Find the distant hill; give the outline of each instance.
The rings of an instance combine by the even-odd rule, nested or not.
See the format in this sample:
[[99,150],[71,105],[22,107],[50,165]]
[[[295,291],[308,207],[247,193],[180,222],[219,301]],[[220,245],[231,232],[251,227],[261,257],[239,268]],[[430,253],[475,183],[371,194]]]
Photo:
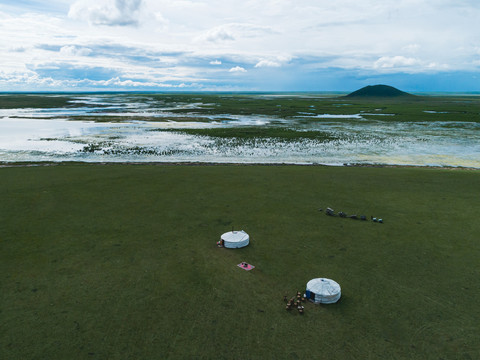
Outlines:
[[404,92],[394,87],[386,85],[374,85],[372,86],[367,86],[362,88],[347,95],[346,97],[354,97],[358,98],[369,97],[386,98],[399,97],[413,97],[414,95]]

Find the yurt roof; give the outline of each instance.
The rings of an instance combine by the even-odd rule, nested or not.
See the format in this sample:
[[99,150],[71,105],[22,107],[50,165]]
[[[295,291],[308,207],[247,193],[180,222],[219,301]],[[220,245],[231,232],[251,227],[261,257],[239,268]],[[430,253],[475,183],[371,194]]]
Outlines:
[[242,242],[248,239],[249,235],[243,230],[239,230],[241,231],[232,231],[225,233],[221,236],[221,239],[227,242]]
[[317,278],[310,280],[307,284],[307,290],[323,296],[327,296],[336,295],[340,293],[341,289],[339,284],[333,280],[325,278]]

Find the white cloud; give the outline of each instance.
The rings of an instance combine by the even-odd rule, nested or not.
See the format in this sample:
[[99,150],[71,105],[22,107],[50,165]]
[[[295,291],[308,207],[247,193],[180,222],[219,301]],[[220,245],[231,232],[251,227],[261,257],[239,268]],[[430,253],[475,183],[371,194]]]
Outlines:
[[123,79],[117,76],[104,80],[80,79],[68,79],[60,80],[49,77],[42,77],[32,71],[21,73],[14,73],[6,74],[0,70],[0,90],[8,90],[14,87],[21,90],[43,90],[48,89],[57,90],[74,89],[78,90],[96,88],[121,88],[126,89],[149,88],[199,88],[202,86],[194,82],[190,83],[181,82],[171,83],[172,79],[164,78],[152,78],[149,80],[141,80]]
[[137,26],[139,23],[139,17],[142,4],[142,0],[78,0],[71,5],[68,15],[70,18],[87,21],[91,24],[95,25],[118,26]]
[[448,71],[450,68],[451,67],[447,64],[440,64],[436,62],[431,62],[426,65],[426,69],[428,70],[441,71]]
[[418,53],[420,51],[421,47],[419,44],[408,44],[402,48],[402,50],[408,53],[415,54],[413,53]]
[[228,23],[217,26],[205,31],[195,38],[196,41],[205,42],[209,42],[232,41],[241,38],[247,38],[258,37],[274,32],[271,27],[266,26],[247,23]]
[[420,64],[420,60],[413,58],[409,58],[402,56],[397,56],[389,57],[385,56],[378,59],[374,64],[374,69],[385,69],[400,68],[409,67]]
[[61,87],[61,81],[52,79],[51,77],[41,77],[34,72],[30,71],[23,72],[18,72],[8,73],[0,72],[0,89],[7,90],[5,89],[10,89],[13,87],[25,90],[41,88],[53,88],[53,89]]
[[22,46],[17,46],[19,47],[10,48],[9,51],[22,53],[23,52],[27,51],[27,48],[26,48]]
[[169,22],[169,20],[165,18],[161,12],[159,11],[157,11],[153,13],[153,17],[156,23],[164,30],[166,30],[168,26]]
[[270,60],[262,59],[255,65],[255,68],[268,67],[280,67],[281,65],[279,62]]
[[87,56],[91,54],[92,50],[88,48],[76,47],[77,46],[67,45],[69,46],[64,46],[60,49],[60,53],[63,55],[70,56]]
[[[240,1],[228,0],[53,0],[44,5],[36,1],[9,1],[9,5],[0,5],[0,48],[6,50],[2,53],[1,68],[3,78],[9,74],[19,80],[23,72],[29,84],[56,84],[61,76],[75,77],[67,69],[92,68],[105,75],[102,81],[119,76],[120,82],[110,81],[110,86],[126,86],[125,81],[156,83],[198,83],[209,87],[244,84],[246,76],[229,76],[225,82],[225,72],[241,74],[251,69],[271,69],[271,71],[257,71],[256,83],[260,84],[276,70],[288,64],[289,72],[278,71],[279,78],[292,79],[302,77],[313,84],[321,84],[318,78],[323,71],[346,71],[350,74],[360,74],[364,77],[396,73],[432,73],[446,71],[478,71],[480,48],[478,37],[480,30],[480,8],[475,0],[361,0],[337,0],[333,1],[289,0]],[[46,71],[51,64],[68,64],[62,69]]]
[[229,71],[229,72],[236,73],[240,73],[247,72],[247,70],[242,67],[238,66],[234,66],[236,67],[232,67]]
[[384,56],[375,61],[372,68],[373,69],[382,73],[407,72],[405,73],[438,72],[449,71],[454,69],[446,63],[403,56]]
[[198,40],[212,42],[235,40],[235,38],[232,32],[227,28],[229,27],[222,26],[218,26],[220,27],[213,28],[205,32],[197,38]]

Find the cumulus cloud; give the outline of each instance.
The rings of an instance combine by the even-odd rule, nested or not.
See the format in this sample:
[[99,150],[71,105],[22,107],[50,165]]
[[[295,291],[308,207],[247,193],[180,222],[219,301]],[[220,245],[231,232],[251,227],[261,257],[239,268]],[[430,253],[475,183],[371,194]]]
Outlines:
[[136,88],[190,88],[198,86],[196,83],[185,83],[183,82],[174,84],[160,81],[142,81],[127,79],[122,79],[119,77],[114,77],[107,80],[101,80],[97,81],[88,79],[78,80],[79,81],[64,82],[64,84],[68,84],[69,86],[82,87],[108,88],[115,87],[127,89]]
[[373,65],[373,69],[381,73],[393,73],[397,72],[418,73],[425,72],[425,73],[441,71],[440,72],[452,70],[451,66],[447,63],[441,62],[402,56],[384,56],[375,61]]
[[270,60],[262,59],[255,65],[255,68],[268,67],[280,67],[281,65],[279,62]]
[[[243,1],[221,0],[58,0],[42,3],[35,1],[11,1],[0,9],[0,48],[4,49],[1,70],[5,74],[14,74],[19,84],[53,84],[57,79],[64,84],[74,78],[105,81],[119,77],[119,81],[111,81],[104,86],[126,86],[125,80],[147,83],[184,82],[197,82],[209,87],[243,86],[247,89],[262,88],[270,78],[278,84],[282,81],[300,89],[307,83],[306,89],[335,88],[322,78],[334,78],[337,71],[353,77],[382,76],[425,73],[430,74],[451,71],[477,71],[480,64],[480,48],[478,40],[480,9],[477,0],[384,0],[367,0],[360,2],[353,0],[319,1],[297,0],[293,6],[290,0]],[[69,63],[74,69],[54,67],[59,63]],[[29,74],[24,82],[18,75],[23,72]],[[287,63],[289,72],[277,72]],[[70,8],[69,17],[64,13],[66,3]],[[256,77],[246,76],[255,70]],[[133,32],[128,26],[138,26]],[[112,74],[108,70],[112,68],[118,71]],[[39,76],[29,73],[32,68]],[[278,54],[289,54],[284,59]],[[85,26],[86,21],[94,26]],[[96,71],[87,71],[90,66]]]
[[220,26],[208,30],[198,37],[197,36],[197,40],[203,41],[214,42],[224,41],[235,40],[235,38],[232,31],[226,27]]
[[247,70],[242,67],[238,66],[234,66],[236,67],[232,67],[229,71],[229,72],[236,73],[240,73],[247,72]]
[[420,64],[420,60],[413,58],[409,58],[402,56],[393,56],[391,57],[385,56],[379,58],[374,64],[374,69],[389,69],[409,67]]
[[256,63],[255,68],[259,68],[268,67],[272,68],[279,67],[291,61],[294,57],[288,54],[284,54],[275,56],[270,56],[267,58],[262,58]]
[[143,0],[79,0],[71,5],[68,16],[74,19],[87,21],[91,24],[95,25],[116,26],[138,26],[141,8],[142,8]]
[[427,70],[444,71],[450,70],[450,66],[448,64],[444,64],[435,62],[431,62],[427,64],[426,67]]
[[194,39],[197,41],[214,42],[231,41],[235,40],[239,38],[250,37],[257,37],[263,34],[270,33],[275,33],[270,27],[266,26],[261,26],[253,24],[247,23],[231,23],[218,26],[205,31]]
[[10,51],[19,53],[23,53],[23,52],[27,51],[27,48],[26,48],[22,46],[18,46],[20,47],[15,47],[10,49]]
[[25,90],[42,89],[70,89],[74,88],[78,90],[96,88],[96,89],[111,88],[113,87],[126,89],[147,88],[191,88],[200,87],[195,83],[177,82],[173,83],[160,80],[155,81],[141,80],[123,79],[119,76],[98,80],[86,78],[80,79],[55,79],[49,76],[43,76],[31,71],[20,73],[14,73],[6,74],[0,70],[0,90],[7,90],[14,86],[19,89]]
[[87,56],[91,54],[92,50],[88,48],[80,47],[79,47],[68,45],[69,46],[64,46],[60,49],[60,53],[63,55],[70,56]]
[[53,88],[55,89],[61,87],[62,82],[58,80],[54,79],[50,77],[42,77],[32,71],[28,70],[23,72],[18,72],[8,73],[0,72],[0,89],[4,90],[11,89],[12,86],[17,88],[31,91],[32,89],[43,88]]

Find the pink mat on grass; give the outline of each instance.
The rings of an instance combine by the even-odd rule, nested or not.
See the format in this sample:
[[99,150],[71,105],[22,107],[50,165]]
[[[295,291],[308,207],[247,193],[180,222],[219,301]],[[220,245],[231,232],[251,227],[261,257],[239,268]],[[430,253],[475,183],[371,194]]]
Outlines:
[[256,267],[252,265],[245,262],[243,262],[237,265],[237,266],[243,269],[248,271],[253,269]]

